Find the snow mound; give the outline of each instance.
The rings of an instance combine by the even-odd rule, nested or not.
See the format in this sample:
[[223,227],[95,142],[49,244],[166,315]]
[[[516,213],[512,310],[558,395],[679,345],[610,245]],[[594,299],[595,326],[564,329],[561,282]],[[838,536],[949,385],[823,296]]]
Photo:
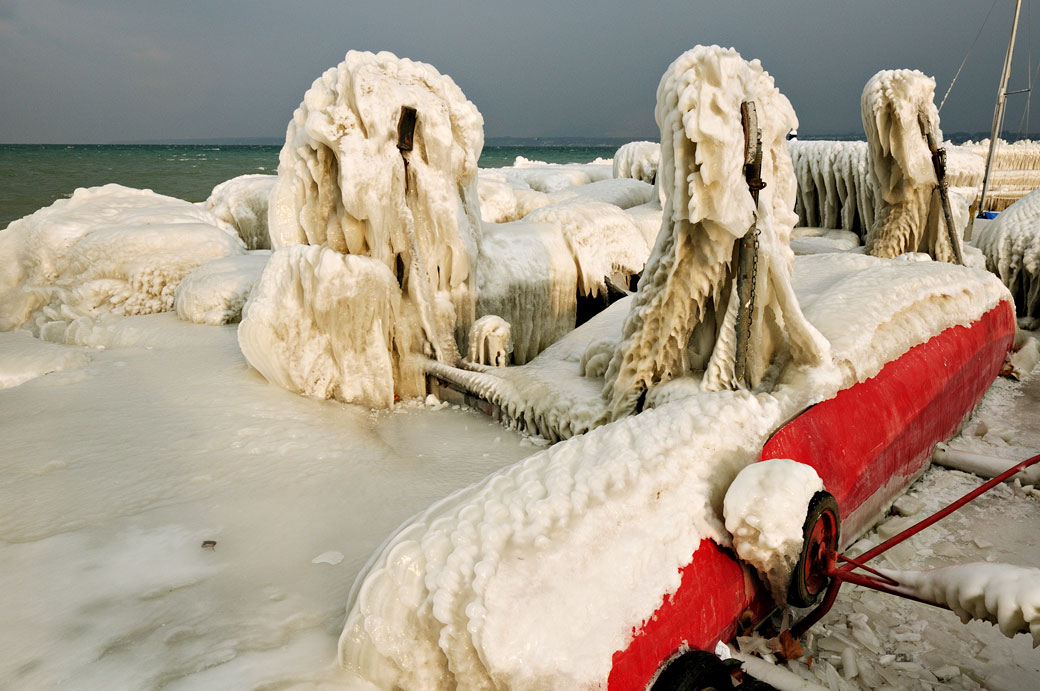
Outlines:
[[178,284],[174,297],[174,307],[179,319],[201,324],[217,325],[238,322],[241,318],[242,309],[267,263],[270,253],[265,251],[223,258],[206,263],[195,269]]
[[61,200],[13,223],[0,233],[0,331],[25,325],[38,335],[45,331],[57,331],[79,317],[95,318],[105,314],[134,315],[168,311],[173,308],[175,289],[181,279],[195,268],[213,259],[242,254],[245,248],[235,233],[210,213],[194,204],[150,192],[113,185],[75,190],[71,198]]
[[656,142],[644,141],[628,142],[619,148],[614,156],[612,173],[614,178],[633,178],[651,184],[655,182],[660,161],[660,145]]
[[882,571],[901,583],[901,590],[926,600],[942,603],[953,611],[966,623],[973,618],[995,624],[1005,636],[1012,637],[1018,633],[1030,633],[1034,647],[1040,647],[1040,569],[993,563],[971,563],[954,565],[927,571]]
[[[912,251],[923,251],[939,261],[953,261],[954,256],[940,206],[930,151],[922,129],[921,119],[936,142],[942,142],[938,112],[933,102],[935,80],[916,70],[883,70],[874,75],[864,87],[861,98],[861,113],[868,144],[867,163],[871,179],[876,189],[876,214],[865,243],[868,254],[891,258]],[[962,234],[967,217],[964,213],[954,232]]]
[[[667,70],[659,85],[655,115],[663,138],[658,183],[665,197],[661,230],[646,265],[632,308],[623,326],[622,338],[606,372],[604,390],[614,418],[634,412],[649,389],[692,371],[704,371],[704,388],[714,390],[736,387],[734,337],[737,309],[735,246],[754,224],[761,231],[754,288],[757,298],[753,309],[751,341],[759,345],[749,356],[747,383],[758,387],[774,362],[791,354],[797,364],[822,361],[827,351],[826,343],[801,314],[790,283],[793,254],[787,244],[796,217],[792,212],[796,187],[790,156],[785,143],[787,133],[798,124],[792,107],[757,61],[745,62],[735,50],[698,46],[679,57]],[[761,178],[767,182],[755,205],[744,176],[745,141],[741,121],[741,103],[755,101],[763,151]]]
[[[367,256],[383,264],[397,283],[402,307],[394,317],[416,321],[421,336],[419,349],[445,362],[456,362],[475,315],[475,281],[480,232],[477,163],[483,144],[483,119],[452,79],[426,64],[398,58],[389,52],[371,53],[350,51],[344,61],[315,80],[289,124],[279,160],[278,180],[271,194],[269,217],[272,246],[279,248],[299,243],[321,246],[340,253]],[[412,150],[399,150],[399,124],[405,107],[416,110]]]
[[233,178],[218,185],[214,188],[203,206],[223,222],[236,229],[248,249],[270,249],[271,243],[268,228],[268,209],[271,192],[277,179],[274,175],[252,174]]
[[400,368],[405,361],[402,353],[409,337],[400,331],[404,321],[396,319],[402,303],[396,280],[383,263],[368,257],[347,255],[319,246],[296,245],[274,250],[245,308],[238,332],[239,345],[248,362],[271,382],[300,394],[384,408],[394,404],[395,382],[401,380]]
[[995,222],[980,228],[974,240],[975,244],[985,255],[987,268],[997,274],[1014,296],[1018,316],[1040,318],[1040,189],[1030,193],[999,214]]
[[788,459],[770,459],[744,467],[727,490],[723,506],[726,528],[733,537],[733,545],[740,559],[754,566],[769,587],[775,601],[782,606],[786,601],[794,568],[797,563],[803,544],[803,526],[810,501],[815,493],[824,489],[822,481],[813,467]]

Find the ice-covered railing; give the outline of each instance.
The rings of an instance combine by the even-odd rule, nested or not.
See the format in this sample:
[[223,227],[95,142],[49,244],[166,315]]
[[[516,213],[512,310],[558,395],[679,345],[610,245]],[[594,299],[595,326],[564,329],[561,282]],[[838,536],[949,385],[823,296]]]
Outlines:
[[866,143],[859,141],[813,141],[793,140],[788,143],[798,184],[796,208],[801,226],[848,230],[862,237],[874,222],[875,192],[868,173]]
[[[1040,142],[1025,140],[1010,143],[1000,139],[994,153],[989,188],[986,201],[986,211],[1002,211],[1040,185]],[[964,149],[974,152],[984,159],[988,153],[990,141],[988,138],[978,142],[969,141],[962,145]]]
[[[916,70],[884,70],[874,75],[864,87],[861,99],[861,113],[867,140],[867,166],[877,194],[875,219],[866,238],[867,253],[889,258],[910,252],[923,252],[941,261],[955,261],[959,254],[959,246],[953,246],[947,231],[936,186],[937,181],[928,139],[942,143],[938,112],[934,104],[934,79]],[[966,209],[960,209],[964,225],[967,220]],[[964,232],[961,226],[954,233]]]
[[[482,117],[452,80],[431,66],[385,53],[349,52],[344,61],[315,80],[290,122],[279,160],[278,180],[271,194],[268,220],[274,255],[260,282],[265,286],[246,306],[239,338],[244,355],[270,380],[288,383],[290,389],[313,395],[342,395],[358,387],[340,379],[351,374],[342,365],[347,360],[381,373],[376,391],[355,400],[373,405],[388,405],[394,395],[409,396],[423,392],[423,377],[411,354],[420,353],[444,362],[456,362],[476,312],[476,262],[480,239],[479,204],[476,183],[477,163],[483,144]],[[378,294],[389,293],[394,299],[374,303],[364,300],[359,310],[316,285],[317,271],[325,281],[362,281]],[[405,132],[405,108],[415,113],[414,132]],[[321,252],[286,251],[299,244],[318,246]],[[335,302],[315,302],[323,294]],[[373,308],[381,328],[373,327]],[[309,300],[294,303],[288,296]]]
[[929,602],[935,602],[950,608],[966,623],[973,619],[986,621],[996,625],[1005,636],[1012,637],[1019,633],[1027,633],[1032,637],[1033,647],[1040,647],[1040,569],[993,563],[972,563],[954,565],[927,571],[906,571],[880,570],[883,574],[897,581],[900,585],[896,590]]
[[[679,57],[664,74],[658,88],[656,114],[662,141],[658,183],[665,197],[661,231],[645,267],[633,305],[623,327],[622,336],[605,373],[604,393],[614,419],[635,411],[651,388],[687,373],[704,371],[703,387],[710,391],[737,387],[735,331],[738,307],[735,260],[739,241],[754,225],[761,231],[753,252],[758,256],[751,284],[756,297],[751,316],[753,348],[748,356],[748,384],[758,386],[775,363],[789,355],[799,364],[819,361],[828,348],[824,340],[802,315],[789,281],[793,256],[788,243],[794,217],[795,180],[784,138],[798,124],[792,107],[757,61],[745,62],[735,50],[699,46]],[[755,203],[743,173],[747,144],[741,117],[743,102],[755,103],[761,140],[761,179],[767,182]]]
[[985,254],[987,268],[997,274],[1013,295],[1018,315],[1040,321],[1040,189],[1030,193],[1001,213],[993,223],[985,227],[977,227],[975,244]]

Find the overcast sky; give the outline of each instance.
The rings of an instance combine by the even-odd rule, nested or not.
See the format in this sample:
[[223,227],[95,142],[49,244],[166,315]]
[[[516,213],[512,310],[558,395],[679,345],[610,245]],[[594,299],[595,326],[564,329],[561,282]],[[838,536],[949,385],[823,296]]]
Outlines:
[[[677,55],[699,43],[733,46],[747,59],[759,58],[797,110],[803,134],[861,133],[859,95],[869,76],[884,68],[915,68],[936,77],[938,103],[991,8],[992,0],[666,0],[496,1],[350,2],[346,0],[0,0],[0,143],[101,143],[114,141],[233,137],[280,137],[310,83],[351,49],[385,51],[430,63],[453,78],[484,115],[486,136],[596,136],[658,138],[653,112],[657,84],[665,68]],[[998,0],[941,115],[944,131],[988,131],[1015,0]],[[1040,10],[1025,0],[1010,89],[1026,87],[1029,58],[1040,58]],[[1026,96],[1010,96],[1006,131],[1018,132]],[[1040,130],[1040,113],[1031,118],[1031,130]]]

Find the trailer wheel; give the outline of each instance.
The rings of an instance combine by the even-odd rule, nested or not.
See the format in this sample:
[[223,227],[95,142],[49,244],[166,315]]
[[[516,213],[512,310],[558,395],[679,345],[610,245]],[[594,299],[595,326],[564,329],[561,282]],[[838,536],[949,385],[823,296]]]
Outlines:
[[671,660],[653,683],[650,691],[727,691],[733,688],[729,671],[719,658],[712,654],[701,650],[690,650]]
[[805,521],[803,525],[803,544],[800,556],[793,573],[787,599],[790,605],[801,608],[814,605],[820,593],[827,588],[829,579],[826,575],[828,554],[835,554],[838,547],[840,531],[840,517],[837,502],[831,494],[825,491],[818,491],[810,500]]

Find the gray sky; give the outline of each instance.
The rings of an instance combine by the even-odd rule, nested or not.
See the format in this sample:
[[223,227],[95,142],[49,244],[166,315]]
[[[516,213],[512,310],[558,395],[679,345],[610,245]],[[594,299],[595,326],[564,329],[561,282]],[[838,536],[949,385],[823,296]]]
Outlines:
[[[665,68],[680,53],[701,42],[734,47],[747,59],[759,58],[797,110],[802,134],[861,132],[858,97],[867,79],[879,69],[913,67],[936,77],[938,104],[991,7],[991,0],[837,0],[599,1],[489,0],[348,2],[339,0],[0,0],[0,142],[82,143],[191,138],[280,136],[310,83],[351,49],[386,51],[430,63],[453,78],[484,115],[486,136],[576,136],[657,137],[653,108],[657,84]],[[1013,10],[1014,0],[999,0],[941,115],[946,132],[988,130]],[[1039,49],[1040,8],[1025,0],[1010,88],[1025,88],[1031,47]],[[1018,132],[1026,96],[1010,97],[1006,130]],[[1031,120],[1032,130],[1040,130],[1040,106]]]

